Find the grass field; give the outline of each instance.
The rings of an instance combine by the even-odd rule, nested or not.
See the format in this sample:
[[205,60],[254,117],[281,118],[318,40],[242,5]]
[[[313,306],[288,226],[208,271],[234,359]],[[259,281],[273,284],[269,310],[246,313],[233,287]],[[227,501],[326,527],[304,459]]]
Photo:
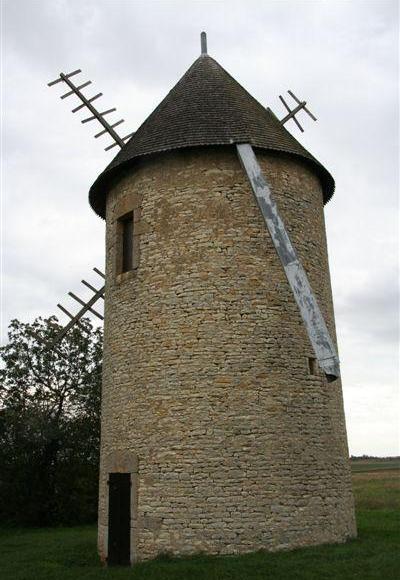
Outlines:
[[366,472],[386,470],[400,470],[400,459],[394,458],[395,459],[390,459],[378,461],[374,460],[358,460],[352,462],[352,473]]
[[396,580],[400,579],[399,532],[400,494],[399,469],[392,469],[382,463],[383,469],[377,469],[375,464],[371,465],[371,471],[354,469],[353,480],[357,512],[358,538],[344,545],[329,545],[286,552],[273,553],[259,552],[241,556],[225,557],[212,557],[198,556],[184,559],[158,560],[139,564],[132,568],[101,568],[96,553],[96,527],[45,529],[0,530],[0,580],[90,580],[94,579],[171,580],[313,580],[348,579],[371,580],[375,579]]

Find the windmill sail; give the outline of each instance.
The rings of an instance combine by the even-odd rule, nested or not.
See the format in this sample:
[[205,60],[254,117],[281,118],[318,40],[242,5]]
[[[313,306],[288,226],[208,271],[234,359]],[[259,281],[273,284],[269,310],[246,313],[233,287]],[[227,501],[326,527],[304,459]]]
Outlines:
[[[81,282],[93,292],[93,296],[86,302],[71,292],[67,293],[82,306],[76,315],[72,315],[67,309],[60,304],[57,304],[58,308],[71,319],[69,323],[63,327],[55,337],[52,342],[47,345],[48,349],[55,347],[75,325],[79,324],[81,319],[86,313],[90,312],[103,321],[103,316],[93,308],[94,304],[101,298],[104,300],[105,285],[104,285],[98,290],[85,280]],[[104,279],[105,277],[103,273],[96,268],[92,268],[96,273]]]
[[99,112],[93,104],[93,101],[102,96],[101,92],[88,99],[82,92],[83,89],[92,84],[90,80],[85,82],[78,86],[75,85],[71,79],[71,77],[81,73],[81,69],[78,69],[68,74],[60,73],[58,78],[48,83],[48,86],[51,87],[61,82],[65,83],[71,89],[59,98],[64,99],[70,96],[75,95],[82,103],[73,109],[71,113],[75,113],[86,107],[91,114],[88,118],[83,119],[80,123],[86,123],[97,119],[104,129],[95,135],[96,139],[102,135],[109,134],[113,139],[113,143],[104,149],[107,151],[117,145],[122,148],[127,140],[131,138],[134,133],[130,133],[122,138],[114,129],[125,121],[121,119],[111,124],[106,121],[105,116],[116,111],[115,107],[104,111]]

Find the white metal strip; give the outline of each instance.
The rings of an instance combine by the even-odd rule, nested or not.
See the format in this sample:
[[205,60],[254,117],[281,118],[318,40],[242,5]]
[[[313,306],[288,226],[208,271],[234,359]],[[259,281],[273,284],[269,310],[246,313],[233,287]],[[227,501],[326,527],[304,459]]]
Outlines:
[[336,350],[305,272],[298,258],[279,213],[269,187],[250,144],[238,144],[237,149],[239,158],[251,184],[252,189],[281,262],[308,333],[309,338],[319,364],[330,382],[340,377],[340,366]]

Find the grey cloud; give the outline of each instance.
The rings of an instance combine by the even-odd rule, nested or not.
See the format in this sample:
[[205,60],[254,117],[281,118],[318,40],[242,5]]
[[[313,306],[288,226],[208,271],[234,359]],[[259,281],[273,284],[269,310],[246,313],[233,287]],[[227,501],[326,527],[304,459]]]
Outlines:
[[356,291],[352,291],[345,295],[336,309],[336,314],[340,324],[354,335],[376,341],[395,344],[399,338],[399,322],[398,317],[399,305],[398,278],[394,272],[384,280],[374,277],[373,273]]

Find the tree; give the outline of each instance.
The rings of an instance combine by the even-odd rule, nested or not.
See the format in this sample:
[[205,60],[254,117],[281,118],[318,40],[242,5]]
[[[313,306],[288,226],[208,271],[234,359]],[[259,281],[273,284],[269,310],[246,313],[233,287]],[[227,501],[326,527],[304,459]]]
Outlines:
[[0,521],[34,525],[72,524],[92,521],[96,519],[97,503],[102,345],[102,330],[93,327],[89,319],[85,318],[71,330],[55,349],[47,346],[61,328],[55,316],[47,319],[38,318],[31,324],[13,320],[9,327],[9,343],[0,349],[0,355],[3,362],[0,371],[0,498]]

